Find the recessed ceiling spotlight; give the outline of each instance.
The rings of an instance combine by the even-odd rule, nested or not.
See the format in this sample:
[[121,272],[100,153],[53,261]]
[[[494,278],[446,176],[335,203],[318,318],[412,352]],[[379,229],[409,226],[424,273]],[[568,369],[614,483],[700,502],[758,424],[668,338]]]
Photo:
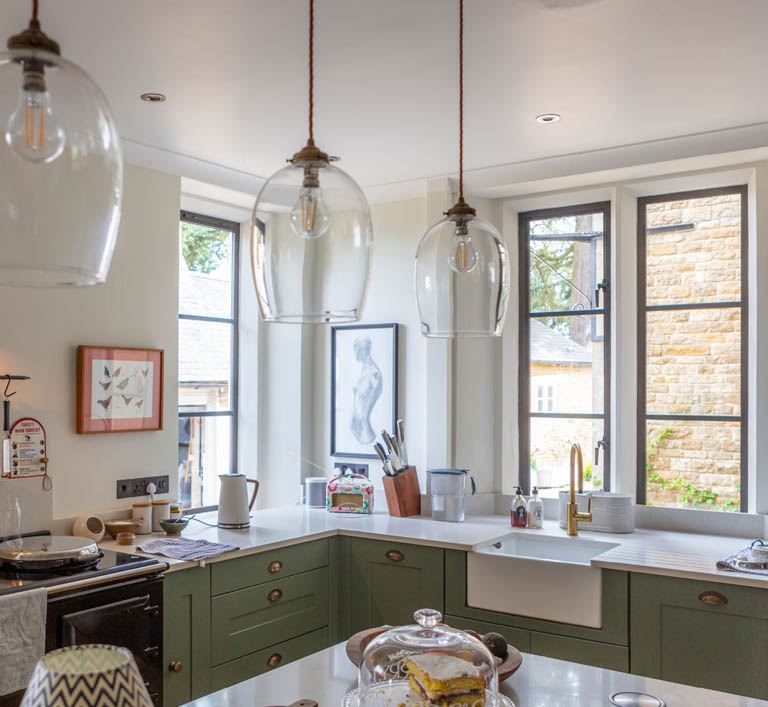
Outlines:
[[154,92],[150,92],[141,94],[141,100],[146,102],[155,103],[166,102],[167,98],[165,94]]
[[537,122],[544,123],[551,123],[559,121],[562,117],[558,114],[554,113],[546,113],[537,116],[536,118]]

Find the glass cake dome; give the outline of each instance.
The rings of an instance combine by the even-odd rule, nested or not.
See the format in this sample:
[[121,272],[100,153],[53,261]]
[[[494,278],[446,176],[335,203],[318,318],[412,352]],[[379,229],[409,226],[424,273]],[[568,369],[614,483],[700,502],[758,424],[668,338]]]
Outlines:
[[432,609],[420,609],[413,614],[417,624],[390,629],[370,641],[364,651],[359,668],[357,707],[375,707],[399,705],[406,707],[427,707],[433,705],[457,707],[501,707],[511,704],[503,695],[499,695],[496,663],[490,651],[480,640],[469,634],[442,624],[442,613]]

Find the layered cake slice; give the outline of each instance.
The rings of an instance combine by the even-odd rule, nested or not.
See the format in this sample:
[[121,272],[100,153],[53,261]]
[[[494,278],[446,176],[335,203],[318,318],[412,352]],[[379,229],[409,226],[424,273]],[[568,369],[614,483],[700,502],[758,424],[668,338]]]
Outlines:
[[406,662],[410,688],[433,705],[444,707],[451,705],[470,705],[474,707],[483,707],[485,703],[485,681],[480,669],[469,661],[451,655],[440,653],[423,653],[412,655]]

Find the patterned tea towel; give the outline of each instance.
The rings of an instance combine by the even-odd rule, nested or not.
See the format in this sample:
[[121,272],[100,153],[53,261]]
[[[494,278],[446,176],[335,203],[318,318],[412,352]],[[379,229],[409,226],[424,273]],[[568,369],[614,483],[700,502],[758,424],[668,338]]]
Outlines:
[[762,576],[768,576],[768,569],[755,569],[742,567],[736,564],[737,561],[754,561],[751,551],[754,542],[749,546],[744,548],[733,554],[724,560],[717,561],[716,566],[719,570],[744,573]]
[[47,611],[47,590],[42,588],[20,591],[0,597],[0,696],[26,688],[38,661],[45,653],[45,635]]
[[168,538],[152,540],[137,546],[137,550],[151,554],[160,554],[175,559],[187,561],[195,561],[215,557],[224,553],[240,549],[239,547],[226,544],[214,543],[203,540],[196,540],[181,538]]

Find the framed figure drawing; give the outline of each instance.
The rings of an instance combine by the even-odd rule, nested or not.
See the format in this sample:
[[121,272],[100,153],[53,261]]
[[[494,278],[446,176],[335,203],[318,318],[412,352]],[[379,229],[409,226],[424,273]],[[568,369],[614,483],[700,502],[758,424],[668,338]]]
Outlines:
[[331,332],[331,455],[341,457],[362,457],[377,458],[373,446],[382,429],[394,430],[397,413],[398,324],[391,323],[366,325],[334,326]]
[[163,366],[164,362],[163,350],[155,349],[87,346],[79,346],[78,351],[77,392],[77,434],[84,434],[158,430],[162,429]]

